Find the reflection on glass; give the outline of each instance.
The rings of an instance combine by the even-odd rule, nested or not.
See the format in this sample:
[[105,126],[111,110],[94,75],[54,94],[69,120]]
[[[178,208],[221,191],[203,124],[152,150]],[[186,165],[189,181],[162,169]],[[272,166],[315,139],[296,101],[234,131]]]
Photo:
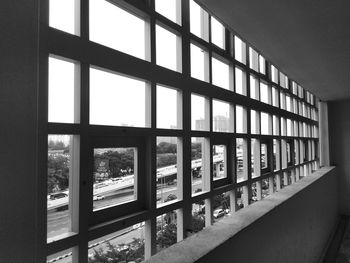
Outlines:
[[156,154],[156,162],[157,172],[156,176],[157,192],[157,208],[161,205],[170,201],[178,199],[177,188],[178,169],[177,166],[178,162],[177,158],[178,150],[178,137],[157,137]]
[[230,68],[229,64],[226,63],[220,60],[213,57],[212,58],[212,84],[217,86],[228,90],[232,90],[231,83]]
[[263,179],[261,182],[262,186],[261,184],[262,192],[262,198],[263,198],[267,197],[270,193],[269,192],[269,179]]
[[121,148],[94,148],[93,191],[93,211],[137,200],[137,165],[135,161],[137,158],[137,148],[129,147],[125,147]]
[[242,95],[246,95],[247,91],[246,84],[246,76],[245,72],[241,69],[237,67],[235,69],[235,92]]
[[260,130],[260,124],[259,115],[257,111],[253,110],[249,111],[251,112],[251,134],[259,134]]
[[156,217],[156,246],[157,252],[158,252],[176,243],[177,243],[177,212],[175,211],[171,211],[167,213]]
[[213,212],[212,216],[213,216],[214,223],[226,217],[231,215],[230,201],[230,197],[229,192],[225,192],[225,193],[220,194],[213,197],[212,202],[212,208]]
[[71,62],[53,57],[49,57],[49,91],[48,98],[49,96],[48,105],[48,122],[71,123],[78,122],[77,118],[75,118],[75,114],[74,110],[75,104],[75,64]]
[[260,144],[259,140],[255,139],[251,139],[251,172],[252,178],[255,178],[260,176]]
[[257,77],[253,75],[250,75],[250,97],[253,99],[259,100],[259,81]]
[[234,130],[233,124],[234,120],[234,113],[233,106],[228,103],[216,100],[213,100],[212,106],[213,110],[213,131],[218,132],[233,132]]
[[157,65],[176,71],[181,72],[182,70],[181,55],[181,38],[177,35],[158,25],[156,25],[156,61]]
[[265,169],[268,168],[268,148],[266,143],[261,143],[261,169]]
[[279,107],[279,103],[278,98],[279,97],[278,94],[279,93],[277,89],[278,88],[273,87],[272,90],[272,102],[273,106],[278,107]]
[[147,49],[148,43],[147,23],[144,19],[129,12],[106,0],[90,0],[90,4],[89,9],[90,13],[89,24],[89,31],[90,40],[111,48],[142,59],[149,59],[148,56],[149,51]]
[[181,92],[175,89],[169,88],[159,85],[157,85],[157,128],[176,129],[182,129],[182,103]]
[[219,47],[223,49],[225,49],[225,29],[223,25],[217,20],[213,17],[211,17],[211,42]]
[[80,11],[77,9],[78,5],[77,4],[78,0],[49,0],[49,26],[66,32],[72,34],[78,34],[79,31],[77,22],[79,18],[75,15]]
[[257,52],[253,49],[250,46],[249,48],[249,64],[250,68],[256,71],[257,73],[259,70],[259,56]]
[[93,68],[90,68],[90,124],[100,125],[123,126],[150,127],[150,114],[148,108],[151,106],[146,102],[149,100],[150,92],[148,92],[148,86],[145,81],[138,80],[130,77]]
[[48,148],[47,193],[48,191],[47,200],[47,240],[50,242],[61,238],[73,232],[72,229],[70,198],[69,188],[72,181],[73,172],[72,167],[73,155],[72,157],[73,143],[73,135],[48,135]]
[[226,178],[227,176],[227,165],[226,154],[227,156],[226,150],[226,146],[224,145],[213,145],[213,153],[212,151],[213,159],[213,180],[217,180],[219,179]]
[[[102,237],[96,239],[89,242],[88,257],[88,263],[114,262],[118,263],[125,262],[141,262],[144,260],[145,248],[145,222],[140,222],[130,227],[118,231]],[[114,261],[110,261],[111,258]]]
[[191,97],[191,129],[194,130],[199,130],[208,131],[209,129],[209,109],[208,101],[205,97],[197,95],[192,94]]
[[208,82],[209,80],[209,63],[208,52],[205,50],[191,43],[191,77],[204,81]]
[[244,199],[243,192],[243,187],[240,187],[236,188],[236,196],[237,210],[239,210],[243,208],[244,206],[244,202],[243,197]]

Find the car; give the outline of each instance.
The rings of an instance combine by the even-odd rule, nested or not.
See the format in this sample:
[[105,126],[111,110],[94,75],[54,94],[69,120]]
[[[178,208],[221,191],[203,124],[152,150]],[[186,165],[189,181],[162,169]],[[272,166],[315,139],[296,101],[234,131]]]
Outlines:
[[214,218],[219,218],[224,216],[225,215],[225,211],[222,209],[216,209],[218,210],[214,210],[213,214]]
[[94,195],[93,197],[93,201],[96,201],[105,199],[106,198],[102,195]]
[[145,222],[140,222],[142,223],[138,223],[134,225],[133,224],[133,229],[135,229],[142,228],[145,224]]
[[68,197],[68,195],[64,193],[53,193],[55,194],[50,194],[49,198],[50,200],[54,200],[66,197]]

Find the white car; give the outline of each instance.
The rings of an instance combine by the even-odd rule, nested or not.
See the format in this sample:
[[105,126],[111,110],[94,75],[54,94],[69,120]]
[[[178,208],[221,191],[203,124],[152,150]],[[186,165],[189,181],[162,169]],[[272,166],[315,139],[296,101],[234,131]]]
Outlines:
[[225,211],[222,209],[218,209],[214,211],[213,214],[214,218],[224,217],[223,216],[225,215]]
[[93,197],[93,201],[96,201],[105,199],[106,198],[102,195],[94,195]]

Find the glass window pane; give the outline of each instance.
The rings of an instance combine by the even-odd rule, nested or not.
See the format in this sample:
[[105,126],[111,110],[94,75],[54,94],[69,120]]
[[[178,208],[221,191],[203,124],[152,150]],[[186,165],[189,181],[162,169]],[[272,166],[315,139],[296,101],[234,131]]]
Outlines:
[[277,68],[272,65],[271,66],[271,79],[274,83],[278,84],[278,72]]
[[191,77],[204,81],[208,82],[209,80],[209,56],[207,51],[191,43]]
[[[123,75],[93,68],[90,68],[90,124],[100,125],[123,126],[150,127],[150,94],[148,84],[144,81],[133,78]],[[134,95],[138,93],[138,97]]]
[[177,200],[178,198],[177,177],[178,179],[178,159],[179,143],[177,137],[157,137],[156,154],[156,161],[157,173],[156,177],[157,189],[157,207],[161,206],[161,205],[170,201]]
[[236,141],[236,166],[237,180],[236,178],[237,183],[239,183],[248,179],[247,176],[247,143],[246,139],[241,138],[237,138]]
[[268,145],[265,143],[261,143],[261,169],[265,169],[268,168],[268,161],[269,163],[268,156]]
[[270,115],[264,112],[261,112],[261,134],[266,135],[268,135],[272,133],[271,130],[271,124]]
[[260,162],[260,144],[259,140],[255,139],[251,139],[251,172],[252,178],[255,178],[260,176],[260,171],[261,167]]
[[209,21],[209,17],[208,13],[201,8],[195,1],[191,0],[190,1],[190,31],[195,35],[207,41],[208,41],[209,32],[208,27]]
[[177,243],[177,212],[175,211],[171,211],[167,213],[156,217],[156,246],[157,252],[159,252],[164,249],[176,243]]
[[227,157],[226,146],[224,145],[213,145],[213,153],[212,151],[213,159],[213,180],[215,180],[222,179],[227,177]]
[[208,131],[209,129],[209,101],[205,97],[197,95],[192,94],[191,97],[191,126],[192,130],[199,130]]
[[89,12],[90,12],[89,36],[91,41],[95,42],[100,44],[125,53],[139,58],[149,60],[149,52],[148,47],[149,37],[147,28],[148,24],[144,19],[129,12],[108,1],[102,0],[90,0]]
[[66,32],[72,34],[79,35],[79,18],[77,15],[79,12],[79,0],[49,0],[49,26]]
[[261,81],[260,84],[260,101],[261,101],[268,104],[272,103],[270,101],[270,90],[271,90],[267,84]]
[[213,131],[220,132],[234,132],[234,126],[233,128],[234,118],[234,111],[233,106],[228,103],[216,100],[213,100],[212,106],[213,110]]
[[245,71],[244,71],[240,68],[236,67],[235,70],[235,92],[242,95],[246,95],[247,93],[246,80],[246,76]]
[[213,213],[213,217],[214,223],[230,215],[231,208],[230,207],[230,196],[229,192],[227,192],[217,195],[215,195],[212,200]]
[[236,36],[234,36],[235,54],[235,59],[240,62],[244,64],[246,64],[246,45],[241,39]]
[[157,128],[178,129],[182,129],[182,101],[181,92],[175,89],[169,88],[159,85],[157,85]]
[[265,74],[266,74],[266,62],[264,57],[260,55],[259,56],[259,69],[260,73]]
[[272,102],[273,106],[278,107],[279,107],[279,92],[277,88],[273,87],[272,88]]
[[77,136],[73,140],[73,135],[48,135],[48,142],[47,185],[47,241],[50,242],[66,237],[76,231],[72,225],[72,195],[69,190],[74,189],[73,181],[79,176],[79,169],[78,156],[79,154]]
[[80,105],[77,105],[79,100],[79,87],[75,87],[76,75],[75,71],[78,66],[75,63],[69,62],[65,60],[52,57],[49,57],[49,71],[48,82],[49,89],[48,100],[48,122],[69,123],[75,123],[79,122],[79,110],[74,110]]
[[232,83],[232,77],[230,73],[230,66],[229,64],[222,61],[213,57],[212,58],[212,84],[228,90],[233,90]]
[[225,27],[217,20],[213,17],[211,17],[211,42],[219,47],[223,49],[225,49]]
[[205,149],[209,146],[209,140],[205,138],[201,137],[191,137],[191,159],[192,191],[192,195],[205,191],[208,191],[210,188],[208,180],[209,176],[207,161],[205,161],[209,159],[209,151]]
[[181,1],[179,0],[166,0],[168,1],[160,0],[155,0],[155,8],[156,12],[157,12],[164,16],[170,20],[181,25]]
[[253,110],[251,110],[251,134],[259,134],[260,132],[260,120],[259,113],[257,111]]
[[247,114],[246,109],[242,106],[236,105],[236,133],[246,133],[247,131]]
[[93,189],[93,211],[137,200],[137,162],[136,164],[137,156],[137,148],[131,147],[123,147],[121,148],[95,148],[94,153]]
[[202,200],[197,203],[193,203],[192,206],[192,213],[191,224],[189,228],[190,232],[190,234],[192,233],[196,233],[200,231],[204,228],[206,223],[205,216],[205,202],[206,201]]
[[259,72],[259,56],[257,52],[253,49],[250,46],[249,48],[249,64],[250,68],[256,71],[257,72]]
[[62,251],[61,251],[57,253],[47,256],[47,258],[46,262],[49,263],[72,263],[73,258],[72,260],[73,249],[67,249]]
[[89,242],[88,247],[88,263],[105,262],[111,262],[110,259],[112,258],[114,262],[140,262],[144,260],[145,236],[145,222],[142,222],[102,237],[96,239]]
[[158,25],[156,25],[156,61],[157,65],[176,71],[181,72],[182,70],[181,53],[181,37]]
[[253,99],[259,100],[260,95],[259,88],[259,80],[256,76],[252,75],[250,75],[250,97]]

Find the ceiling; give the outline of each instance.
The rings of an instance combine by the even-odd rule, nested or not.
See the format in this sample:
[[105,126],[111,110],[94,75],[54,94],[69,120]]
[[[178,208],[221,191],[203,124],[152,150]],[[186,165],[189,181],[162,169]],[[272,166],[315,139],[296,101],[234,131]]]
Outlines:
[[350,0],[344,0],[251,0],[197,0],[201,4],[237,33],[255,47],[269,60],[292,79],[317,96],[322,100],[341,100],[350,98]]

